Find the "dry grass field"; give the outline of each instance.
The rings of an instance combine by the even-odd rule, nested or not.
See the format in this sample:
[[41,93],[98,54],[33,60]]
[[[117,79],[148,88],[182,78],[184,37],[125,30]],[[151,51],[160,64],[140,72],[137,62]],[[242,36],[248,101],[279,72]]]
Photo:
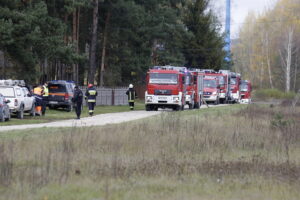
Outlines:
[[250,200],[300,200],[300,107],[293,109],[287,107],[234,105],[232,106],[181,112],[165,112],[161,116],[122,124],[80,129],[71,128],[59,129],[39,129],[24,133],[19,131],[0,133],[0,200],[117,200],[122,199],[135,200],[186,200],[206,199],[227,200],[241,199]]

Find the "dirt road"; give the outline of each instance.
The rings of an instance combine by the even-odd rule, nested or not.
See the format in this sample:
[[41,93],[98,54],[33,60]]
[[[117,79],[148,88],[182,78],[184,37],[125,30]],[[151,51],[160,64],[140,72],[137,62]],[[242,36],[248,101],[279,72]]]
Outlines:
[[[72,127],[76,126],[77,127],[98,126],[109,124],[115,124],[145,118],[153,116],[158,115],[162,112],[160,111],[155,111],[151,112],[143,111],[131,111],[129,112],[111,113],[96,115],[97,116],[83,118],[79,120],[73,119],[69,120],[65,120],[47,123],[35,124],[18,125],[4,126],[0,126],[0,132],[8,131],[13,130],[22,130],[26,131],[26,129],[38,128],[49,127]],[[203,105],[200,110],[208,107]],[[213,105],[209,105],[209,107],[218,107]],[[225,105],[217,105],[220,106],[227,106]]]
[[132,112],[111,113],[103,114],[90,117],[83,118],[79,120],[75,119],[59,121],[47,123],[35,124],[19,125],[5,126],[1,126],[0,128],[0,132],[12,130],[22,130],[35,128],[52,127],[71,127],[78,126],[76,127],[95,126],[99,126],[108,124],[112,124],[125,122],[144,118],[156,115],[158,115],[162,112],[157,112],[135,111],[130,111]]

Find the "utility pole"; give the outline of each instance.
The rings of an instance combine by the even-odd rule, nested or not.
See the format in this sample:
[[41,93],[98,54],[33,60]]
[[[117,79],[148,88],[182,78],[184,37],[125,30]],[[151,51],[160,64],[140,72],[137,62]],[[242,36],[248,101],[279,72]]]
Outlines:
[[[226,54],[225,61],[230,62],[231,62],[231,34],[230,30],[231,26],[231,0],[226,0],[226,17],[225,34],[226,34],[225,39],[226,44],[225,47]],[[230,66],[229,67],[230,69]]]

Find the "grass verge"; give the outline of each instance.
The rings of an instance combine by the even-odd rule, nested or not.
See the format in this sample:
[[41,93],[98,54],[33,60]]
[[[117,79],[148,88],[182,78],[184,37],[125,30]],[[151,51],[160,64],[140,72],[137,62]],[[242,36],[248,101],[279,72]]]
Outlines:
[[166,112],[159,116],[144,120],[140,120],[128,123],[87,128],[39,129],[33,133],[23,136],[17,131],[6,133],[6,135],[14,133],[16,137],[0,137],[0,199],[62,199],[66,200],[77,199],[87,200],[98,199],[116,200],[121,199],[223,199],[275,199],[299,199],[300,167],[300,111],[298,106],[294,111],[286,107],[246,106],[237,105],[226,107],[183,112]]
[[[73,112],[68,112],[62,109],[55,109],[57,110],[47,108],[45,116],[38,116],[32,117],[27,114],[24,115],[24,119],[21,120],[16,118],[14,115],[11,119],[12,120],[2,123],[0,123],[0,126],[15,125],[29,124],[44,123],[56,121],[60,120],[73,119],[76,117],[75,110],[71,111]],[[129,106],[125,106],[119,105],[121,106],[96,106],[94,112],[95,115],[99,114],[110,113],[121,112],[125,112],[129,111]],[[141,102],[137,102],[135,105],[135,110],[144,110],[144,104]],[[84,105],[82,112],[81,117],[88,117],[88,108]]]

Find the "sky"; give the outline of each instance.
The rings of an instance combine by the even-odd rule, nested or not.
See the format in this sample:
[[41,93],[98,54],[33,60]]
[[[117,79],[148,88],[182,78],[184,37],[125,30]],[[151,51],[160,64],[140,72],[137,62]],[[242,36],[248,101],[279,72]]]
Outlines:
[[[252,11],[256,13],[260,13],[267,9],[268,8],[272,8],[272,6],[274,6],[277,1],[278,0],[231,0],[231,18],[232,16],[231,23],[231,38],[237,38],[238,36],[238,31],[240,27],[243,23],[248,13]],[[212,0],[213,5],[217,11],[217,13],[223,13],[220,17],[220,18],[223,22],[222,23],[225,27],[226,0]]]

